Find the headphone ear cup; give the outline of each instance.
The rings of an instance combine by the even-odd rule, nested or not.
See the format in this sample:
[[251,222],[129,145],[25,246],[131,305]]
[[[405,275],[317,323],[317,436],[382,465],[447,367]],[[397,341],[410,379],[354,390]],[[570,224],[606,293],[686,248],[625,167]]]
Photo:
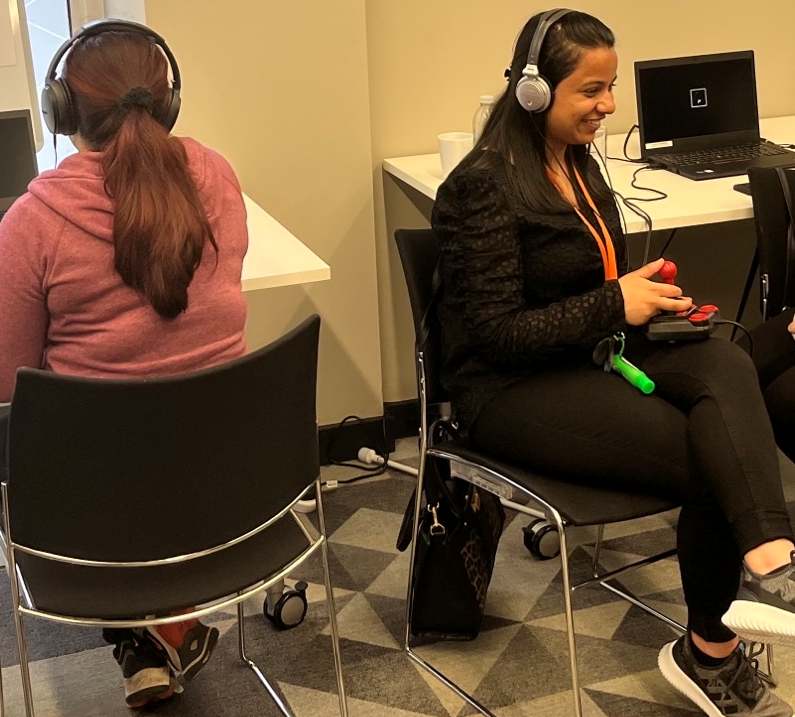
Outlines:
[[165,111],[159,121],[169,132],[172,130],[177,120],[181,105],[181,100],[179,90],[172,89],[170,95],[168,105]]
[[551,103],[552,93],[548,83],[541,77],[530,77],[524,76],[518,82],[516,88],[516,97],[521,106],[527,111],[533,113],[541,112],[547,109]]
[[41,107],[43,118],[48,129],[52,134],[74,135],[77,131],[77,121],[71,93],[66,83],[59,79],[51,79],[45,85],[41,94]]

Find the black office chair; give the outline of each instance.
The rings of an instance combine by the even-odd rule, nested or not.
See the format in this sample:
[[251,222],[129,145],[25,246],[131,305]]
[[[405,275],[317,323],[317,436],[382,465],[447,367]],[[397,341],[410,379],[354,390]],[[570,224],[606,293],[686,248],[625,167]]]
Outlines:
[[787,308],[795,306],[795,195],[795,167],[761,167],[749,169],[748,174],[753,205],[757,245],[741,299],[738,318],[742,315],[758,271],[760,294],[760,311],[765,321],[778,315]]
[[[684,631],[684,627],[609,581],[630,570],[651,564],[676,554],[674,548],[607,573],[599,573],[600,548],[605,524],[639,518],[667,511],[679,506],[673,499],[646,494],[577,485],[534,473],[493,458],[475,447],[465,439],[452,440],[430,447],[428,443],[429,409],[435,405],[445,404],[449,399],[439,381],[440,355],[440,327],[432,306],[435,290],[433,277],[440,253],[434,231],[428,230],[398,230],[395,236],[408,288],[416,334],[420,339],[423,319],[426,315],[427,339],[415,348],[421,421],[420,440],[420,463],[416,495],[422,494],[426,456],[434,456],[450,461],[458,475],[475,475],[478,485],[499,495],[508,490],[530,499],[541,508],[542,514],[559,535],[565,611],[575,716],[582,717],[582,712],[571,596],[574,591],[585,586],[600,585],[617,594],[678,630]],[[593,578],[575,585],[571,585],[566,536],[566,528],[578,526],[598,526],[597,539],[593,562]],[[411,642],[411,604],[414,556],[412,551],[410,564],[406,619],[405,648],[411,659],[427,670],[482,714],[494,717],[493,713],[468,693],[414,652]],[[415,545],[423,501],[417,499],[415,503],[414,531]],[[538,512],[511,501],[509,506],[531,516],[538,516]]]
[[[9,433],[9,479],[2,485],[7,552],[26,714],[34,714],[23,618],[29,616],[80,625],[129,628],[172,623],[186,618],[174,612],[188,609],[192,618],[237,605],[239,658],[254,671],[285,716],[292,713],[246,652],[242,601],[278,582],[319,549],[322,557],[341,715],[347,716],[320,484],[316,404],[317,353],[320,319],[315,315],[275,342],[233,362],[185,375],[135,380],[112,380],[72,377],[25,368],[19,370],[11,407]],[[319,533],[290,509],[313,483],[317,498]]]

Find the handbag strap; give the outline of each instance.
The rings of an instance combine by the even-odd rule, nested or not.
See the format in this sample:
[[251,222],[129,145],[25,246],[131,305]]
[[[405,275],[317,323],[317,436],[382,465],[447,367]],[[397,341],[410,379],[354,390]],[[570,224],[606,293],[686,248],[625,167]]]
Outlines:
[[[428,470],[426,465],[424,488],[425,497],[429,505],[445,504],[455,517],[459,518],[463,512],[463,506],[459,505],[460,499],[452,492],[448,483],[436,470]],[[438,418],[430,425],[428,438],[429,446],[432,447],[443,440],[450,438],[459,438],[459,432],[456,426],[446,419]]]

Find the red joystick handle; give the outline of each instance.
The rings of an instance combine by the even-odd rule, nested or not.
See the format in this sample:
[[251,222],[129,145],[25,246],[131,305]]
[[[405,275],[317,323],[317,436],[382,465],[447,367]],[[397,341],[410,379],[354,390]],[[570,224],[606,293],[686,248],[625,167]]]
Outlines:
[[670,261],[665,261],[658,273],[665,283],[673,285],[677,274],[677,268],[674,262]]

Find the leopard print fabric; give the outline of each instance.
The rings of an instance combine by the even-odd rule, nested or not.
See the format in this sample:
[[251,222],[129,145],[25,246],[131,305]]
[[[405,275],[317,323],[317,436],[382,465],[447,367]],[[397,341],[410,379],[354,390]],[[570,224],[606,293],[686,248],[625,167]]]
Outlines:
[[484,499],[478,488],[472,487],[473,492],[472,503],[473,513],[477,516],[478,530],[472,530],[467,541],[461,549],[461,554],[468,577],[475,593],[479,608],[483,610],[494,565],[494,559],[503,526],[503,517],[493,496]]

